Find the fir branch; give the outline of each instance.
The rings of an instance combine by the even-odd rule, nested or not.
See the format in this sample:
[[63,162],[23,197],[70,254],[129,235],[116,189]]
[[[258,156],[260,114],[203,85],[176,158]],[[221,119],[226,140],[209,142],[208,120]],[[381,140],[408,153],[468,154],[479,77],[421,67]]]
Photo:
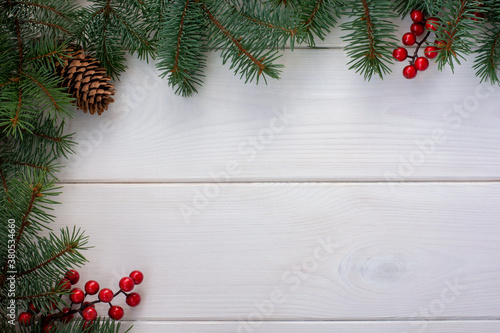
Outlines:
[[20,24],[18,19],[15,19],[15,23],[16,35],[18,46],[18,51],[19,61],[18,59],[19,67],[18,72],[20,73],[22,72],[23,62],[23,44],[21,35],[21,31]]
[[133,36],[139,41],[141,45],[144,45],[144,48],[150,50],[149,53],[152,54],[153,47],[149,41],[134,30],[126,20],[118,13],[110,7],[110,13],[112,13],[123,25],[129,33]]
[[[28,206],[22,218],[20,226],[15,239],[15,246],[13,247],[17,248],[21,238],[23,234],[26,227],[30,224],[30,220],[28,218],[32,211],[34,206],[34,204],[38,197],[42,196],[44,195],[40,193],[41,184],[37,184],[37,185],[32,187],[32,191]],[[6,266],[5,265],[4,270],[5,271],[6,270]]]
[[[28,206],[25,211],[20,224],[14,243],[14,248],[17,249],[22,236],[24,232],[26,227],[31,223],[28,218],[33,210],[34,204],[40,193],[39,191],[39,187],[38,185],[32,188],[31,196],[28,203]],[[8,260],[5,260],[5,263],[1,273],[7,272]],[[3,279],[0,280],[0,289],[4,285],[5,281],[5,274],[2,274]],[[1,158],[0,162],[2,162]]]
[[258,75],[259,77],[266,68],[264,64],[261,59],[256,59],[241,43],[239,37],[238,39],[233,36],[217,19],[206,6],[202,3],[201,7],[207,15],[212,22],[227,39],[231,41],[233,45],[237,47],[240,53],[245,55],[250,61],[254,63],[257,68],[258,66]]
[[324,0],[317,0],[316,4],[313,9],[313,10],[308,18],[304,23],[305,26],[308,27],[310,26],[319,10]]
[[31,61],[45,58],[54,56],[55,55],[59,54],[57,50],[43,54],[27,59]]
[[[32,134],[39,137],[55,142],[61,142],[63,140],[62,137],[54,137],[50,136],[35,132],[31,132],[31,134]],[[22,130],[25,131],[27,130]]]
[[19,84],[18,91],[18,101],[15,115],[13,119],[11,119],[12,125],[12,127],[15,129],[17,127],[19,119],[19,116],[21,112],[22,102],[22,89],[20,85]]
[[363,75],[365,80],[370,80],[375,73],[381,78],[390,72],[388,64],[392,63],[392,49],[396,47],[394,34],[396,29],[395,24],[387,19],[396,17],[391,8],[391,3],[387,0],[364,0],[360,1],[348,0],[346,3],[347,14],[354,17],[354,20],[347,22],[342,25],[343,30],[352,31],[347,35],[342,37],[348,44],[345,49],[348,56],[352,58],[348,63],[350,68]]
[[440,23],[436,25],[436,41],[440,47],[440,51],[436,59],[440,71],[448,64],[454,72],[454,63],[460,64],[460,59],[465,60],[465,56],[472,53],[476,41],[473,34],[481,28],[483,19],[476,17],[475,13],[481,11],[479,2],[475,0],[458,0],[445,3],[441,13]]
[[20,5],[31,6],[48,10],[65,19],[68,19],[64,14],[52,6],[46,5],[48,4],[43,4],[31,2],[23,1],[14,1],[13,3],[14,5],[18,4]]
[[148,25],[144,22],[143,15],[142,5],[132,1],[104,0],[95,0],[93,5],[87,7],[82,11],[78,21],[79,29],[77,36],[81,41],[85,49],[94,53],[96,57],[106,69],[111,77],[117,79],[126,68],[125,61],[125,49],[132,54],[137,53],[140,59],[145,59],[154,58],[156,45],[154,40],[150,39],[151,31],[147,30]]
[[183,10],[179,26],[179,31],[177,39],[173,69],[170,72],[175,73],[179,71],[179,58],[181,50],[181,39],[183,34],[185,18],[186,18],[186,14],[188,10],[190,2],[190,0],[185,0],[186,3]]
[[0,163],[7,163],[16,165],[21,166],[25,166],[30,168],[37,169],[48,172],[50,172],[50,170],[47,166],[31,164],[26,162],[16,161],[9,160],[1,158],[0,159]]
[[478,40],[479,48],[475,51],[478,55],[476,59],[473,67],[476,71],[476,75],[480,77],[481,82],[488,81],[492,84],[500,84],[500,79],[498,73],[500,69],[500,27],[496,26],[486,30],[482,38]]
[[402,19],[406,17],[410,12],[410,11],[414,9],[418,9],[423,11],[429,16],[437,16],[444,6],[444,2],[450,0],[395,0],[393,8],[397,11],[399,15]]
[[29,281],[36,278],[55,282],[57,287],[62,275],[69,269],[83,265],[87,261],[80,252],[89,249],[87,245],[88,237],[83,234],[80,229],[73,227],[72,232],[67,228],[61,229],[59,238],[52,231],[47,238],[39,238],[35,241],[26,244],[26,248],[36,246],[36,251],[26,252],[28,251],[20,251],[18,260],[19,272],[17,276],[19,283],[24,285],[28,291],[33,289],[29,287]]
[[335,26],[344,6],[343,2],[336,0],[305,0],[300,3],[300,15],[302,23],[299,26],[299,31],[302,31],[302,35],[300,39],[301,42],[305,42],[311,46],[315,46],[314,36],[318,36],[322,41],[334,26]]
[[277,50],[268,48],[268,41],[262,31],[257,34],[263,37],[249,36],[249,24],[243,24],[239,19],[241,16],[230,3],[223,2],[210,1],[206,3],[201,3],[202,8],[208,20],[208,34],[207,32],[208,46],[212,49],[221,49],[222,55],[224,65],[229,59],[231,63],[230,69],[235,69],[235,74],[240,74],[242,78],[245,77],[247,82],[254,80],[258,83],[261,77],[267,82],[266,76],[278,79],[282,65],[277,65],[273,63],[280,56]]
[[64,65],[64,62],[68,59],[72,57],[71,48],[68,41],[59,41],[52,38],[38,38],[32,43],[32,47],[26,52],[26,61],[29,62],[29,67],[41,68],[40,67],[47,69],[52,76],[56,70],[56,64]]
[[362,0],[364,13],[364,21],[366,22],[366,26],[369,48],[369,49],[367,57],[371,59],[379,57],[380,55],[377,51],[375,46],[374,29],[372,21],[370,15],[370,9],[368,5],[368,1],[366,0]]
[[55,100],[51,93],[49,91],[47,87],[46,87],[40,82],[31,76],[25,73],[24,74],[25,76],[31,80],[38,86],[41,88],[44,93],[49,99],[53,105],[55,109],[59,112],[61,112],[61,108]]
[[67,34],[71,34],[71,32],[63,27],[59,25],[48,22],[39,21],[30,19],[25,19],[24,21],[23,19],[23,23],[30,23],[34,25],[40,25],[56,29]]
[[18,300],[33,300],[39,298],[46,298],[49,296],[59,296],[60,291],[58,290],[53,290],[46,292],[32,295],[16,296],[15,299]]
[[11,203],[11,200],[9,196],[9,190],[8,192],[7,182],[2,168],[0,164],[0,176],[5,193],[5,195],[9,203]]
[[[64,121],[59,124],[55,123],[50,117],[46,117],[42,113],[33,131],[28,131],[25,130],[24,141],[36,151],[48,151],[54,158],[67,157],[69,153],[73,153],[72,147],[76,144],[71,139],[72,135],[63,134],[64,128]],[[53,169],[47,161],[41,161],[32,158],[28,158],[29,160],[38,161],[46,165],[49,165],[48,170]],[[26,157],[19,157],[26,161]]]
[[205,64],[206,55],[203,53],[206,48],[205,41],[202,37],[204,28],[203,23],[204,19],[204,15],[199,3],[191,0],[186,0],[182,3],[175,3],[168,7],[168,12],[164,14],[171,18],[164,22],[158,34],[160,38],[158,53],[158,57],[160,60],[157,64],[157,68],[161,71],[160,78],[168,75],[168,83],[180,94],[184,96],[190,96],[197,91],[197,86],[201,85],[203,75],[201,71]]
[[267,28],[273,29],[276,30],[280,30],[292,36],[295,34],[296,34],[297,28],[293,29],[289,29],[279,26],[272,25],[271,23],[265,22],[257,19],[247,14],[244,14],[243,12],[242,16],[246,18],[259,25],[261,25]]
[[8,85],[12,83],[19,82],[20,77],[12,77],[5,83],[0,83],[0,87],[3,87]]
[[47,266],[61,257],[69,253],[70,253],[74,252],[77,247],[78,249],[78,243],[68,243],[64,249],[53,255],[48,259],[40,263],[36,266],[29,269],[21,272],[17,274],[17,277],[20,278],[24,276],[34,272],[42,268]]
[[267,0],[266,3],[267,4],[268,4],[275,8],[279,7],[283,7],[288,8],[286,7],[291,7],[294,9],[300,6],[301,5],[300,1],[302,0]]
[[278,8],[273,4],[269,4],[263,5],[261,1],[257,0],[249,0],[238,6],[237,1],[233,1],[232,8],[236,18],[240,20],[246,31],[245,38],[252,38],[252,36],[265,36],[265,45],[263,42],[262,47],[274,49],[285,49],[288,45],[293,51],[295,44],[297,35],[302,35],[304,32],[304,28],[300,23],[300,18],[297,10],[293,10],[289,7]]

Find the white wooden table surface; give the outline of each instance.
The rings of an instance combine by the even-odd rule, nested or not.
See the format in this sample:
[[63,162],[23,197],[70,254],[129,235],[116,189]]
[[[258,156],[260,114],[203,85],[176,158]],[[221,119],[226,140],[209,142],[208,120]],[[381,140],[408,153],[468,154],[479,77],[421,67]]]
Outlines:
[[347,68],[342,44],[335,33],[317,49],[299,49],[285,52],[281,60],[286,67],[281,80],[264,85],[246,85],[232,74],[215,53],[209,56],[206,82],[197,96],[188,99],[175,96],[165,81],[159,79],[153,63],[147,64],[130,57],[129,69],[117,85],[117,100],[101,118],[80,113],[72,120],[67,132],[76,132],[77,152],[67,163],[61,178],[64,188],[54,229],[71,224],[85,229],[94,248],[85,253],[90,262],[81,269],[82,280],[96,279],[104,286],[116,289],[119,278],[138,268],[145,273],[145,282],[137,288],[144,299],[138,308],[125,308],[125,325],[134,324],[134,332],[270,333],[384,332],[500,332],[500,88],[478,84],[470,61],[451,71],[438,72],[435,65],[414,80],[406,80],[401,76],[402,64],[395,65],[393,75],[369,83]]

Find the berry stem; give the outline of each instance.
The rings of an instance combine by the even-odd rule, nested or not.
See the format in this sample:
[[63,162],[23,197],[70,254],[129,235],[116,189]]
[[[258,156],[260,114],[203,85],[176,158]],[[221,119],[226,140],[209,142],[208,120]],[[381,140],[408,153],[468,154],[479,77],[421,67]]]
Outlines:
[[113,298],[120,294],[121,293],[123,293],[126,297],[127,295],[124,291],[120,290],[114,294],[113,297]]
[[426,43],[426,41],[429,36],[431,32],[432,31],[428,31],[424,38],[419,42],[415,43],[417,44],[417,47],[415,51],[413,56],[409,56],[407,57],[411,58],[410,64],[412,64],[413,65],[418,56],[418,52],[422,44]]

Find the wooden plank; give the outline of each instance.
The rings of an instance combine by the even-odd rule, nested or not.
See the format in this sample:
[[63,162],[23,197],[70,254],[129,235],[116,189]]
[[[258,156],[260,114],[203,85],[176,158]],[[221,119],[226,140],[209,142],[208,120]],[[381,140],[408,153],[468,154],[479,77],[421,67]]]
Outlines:
[[[55,227],[76,225],[86,229],[94,249],[85,254],[90,262],[82,271],[82,284],[88,279],[97,279],[102,286],[115,289],[120,278],[136,268],[145,272],[145,282],[136,289],[144,297],[141,307],[127,310],[127,319],[148,320],[217,320],[254,321],[261,317],[266,320],[327,320],[414,319],[423,320],[468,318],[477,319],[497,318],[500,310],[500,270],[499,183],[299,184],[263,184],[233,184],[218,188],[216,184],[177,185],[173,184],[88,184],[66,185],[55,214],[58,218]],[[194,214],[186,219],[186,211]]]
[[72,182],[101,181],[191,182],[227,180],[232,181],[355,181],[468,180],[495,180],[500,178],[500,110],[498,105],[500,87],[479,86],[470,62],[458,67],[454,76],[448,71],[438,73],[435,66],[412,81],[405,80],[399,72],[404,65],[394,65],[395,73],[382,81],[376,78],[369,83],[347,68],[345,54],[340,50],[298,50],[294,53],[286,52],[283,61],[287,68],[280,81],[270,81],[268,85],[246,85],[220,64],[220,60],[215,53],[210,56],[205,83],[197,96],[190,98],[174,96],[166,81],[158,78],[153,64],[146,65],[133,58],[129,62],[130,68],[117,85],[118,91],[114,105],[101,117],[78,113],[68,128],[68,132],[77,132],[75,140],[80,143],[61,176],[61,180]]
[[[245,333],[249,332],[258,333],[287,333],[291,332],[298,333],[330,333],[334,332],[351,333],[415,333],[419,332],[452,333],[493,332],[498,332],[500,329],[500,321],[428,321],[424,323],[412,321],[403,321],[401,322],[266,322],[256,327],[250,329],[240,328],[240,323],[236,322],[143,322],[132,323],[133,327],[131,332],[152,333],[160,332],[179,333],[191,333],[195,332],[206,333]],[[126,321],[123,327],[130,327],[131,323]]]

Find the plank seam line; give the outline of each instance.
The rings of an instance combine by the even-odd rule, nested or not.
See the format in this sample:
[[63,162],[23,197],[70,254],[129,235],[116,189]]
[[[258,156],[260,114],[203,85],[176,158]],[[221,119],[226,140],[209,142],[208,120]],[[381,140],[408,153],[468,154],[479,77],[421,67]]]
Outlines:
[[[375,323],[398,322],[481,322],[479,321],[488,322],[493,322],[500,321],[500,317],[486,318],[453,318],[436,318],[432,319],[422,318],[412,318],[404,319],[406,318],[378,319],[343,319],[321,320],[317,320],[313,319],[309,320],[302,319],[292,320],[294,319],[286,320],[279,320],[267,319],[261,320],[267,323],[351,323],[349,322],[355,323],[359,322],[368,323],[372,322]],[[150,318],[146,320],[123,320],[130,322],[152,322],[181,323],[240,323],[241,321],[230,319],[225,320],[219,319],[220,320],[192,319],[173,319],[171,320]]]
[[156,185],[192,185],[215,184],[239,185],[250,184],[329,184],[469,184],[500,183],[500,180],[423,180],[401,181],[381,181],[377,180],[369,181],[340,181],[288,181],[243,181],[221,182],[199,181],[62,181],[57,183],[61,185]]

